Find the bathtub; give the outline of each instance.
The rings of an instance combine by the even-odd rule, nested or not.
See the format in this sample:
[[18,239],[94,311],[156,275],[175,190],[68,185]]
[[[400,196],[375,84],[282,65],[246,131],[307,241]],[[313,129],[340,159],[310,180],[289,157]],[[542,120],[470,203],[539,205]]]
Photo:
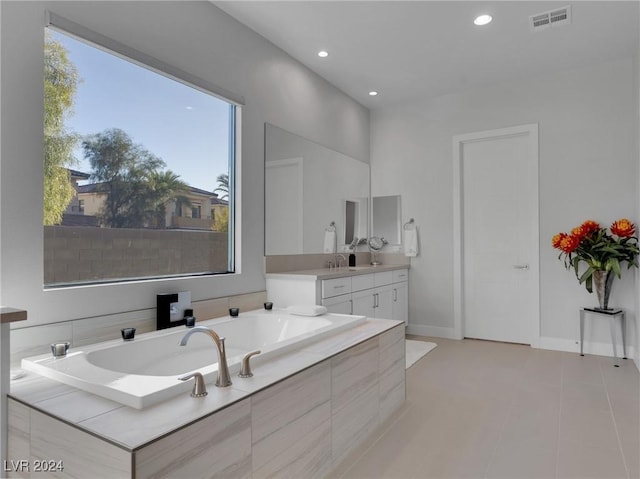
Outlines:
[[[217,375],[217,352],[213,341],[206,334],[192,334],[186,347],[179,346],[179,341],[189,329],[179,327],[139,335],[131,342],[117,340],[69,349],[66,357],[56,359],[50,354],[22,359],[22,368],[80,389],[140,410],[192,389],[192,381],[183,382],[177,378],[192,372],[201,372],[211,389]],[[298,316],[274,309],[270,311],[254,311],[242,314],[237,318],[226,318],[198,322],[198,326],[207,326],[226,339],[225,343],[229,369],[235,382],[242,357],[248,352],[259,349],[263,352],[251,360],[258,361],[307,345],[322,338],[348,329],[364,321],[364,316],[329,314],[313,317]]]

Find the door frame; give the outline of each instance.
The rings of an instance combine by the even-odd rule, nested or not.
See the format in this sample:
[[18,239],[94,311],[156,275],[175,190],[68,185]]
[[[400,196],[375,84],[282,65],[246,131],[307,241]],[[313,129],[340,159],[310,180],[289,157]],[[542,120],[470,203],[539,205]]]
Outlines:
[[498,129],[470,133],[453,136],[453,236],[454,270],[453,274],[454,282],[454,336],[458,339],[464,339],[464,260],[463,253],[464,249],[463,212],[463,197],[464,189],[462,172],[463,146],[467,143],[519,136],[529,136],[529,160],[528,169],[531,173],[522,181],[529,181],[528,187],[533,193],[529,199],[530,203],[532,234],[531,242],[533,251],[530,263],[529,274],[536,274],[533,293],[535,297],[532,320],[535,324],[529,325],[531,347],[539,347],[540,337],[540,296],[539,241],[539,163],[538,124],[534,123]]
[[[266,181],[267,169],[281,168],[291,166],[296,166],[298,175],[297,184],[291,187],[297,189],[298,196],[301,200],[298,205],[298,216],[300,220],[298,227],[297,254],[304,254],[304,217],[303,213],[304,199],[304,159],[300,157],[265,161],[265,179]],[[267,215],[267,189],[265,186],[264,196],[265,200],[263,205],[265,222],[264,239],[264,245],[265,255],[268,255],[267,248],[267,229],[266,225]]]

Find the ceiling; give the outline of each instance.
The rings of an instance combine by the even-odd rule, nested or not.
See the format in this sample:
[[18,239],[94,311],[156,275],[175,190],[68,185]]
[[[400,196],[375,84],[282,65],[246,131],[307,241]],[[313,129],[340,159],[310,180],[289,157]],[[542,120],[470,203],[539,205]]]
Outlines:
[[[634,56],[638,51],[639,1],[494,1],[443,1],[213,1],[217,6],[258,33],[364,105],[372,109],[426,99],[468,88],[537,76],[548,72],[584,66],[613,59]],[[572,24],[533,32],[529,28],[529,16],[568,5],[572,6]],[[474,26],[473,19],[483,12],[493,16],[493,22],[483,27]],[[328,50],[329,56],[323,59],[316,55],[319,50]],[[372,89],[380,93],[375,98],[367,95]]]

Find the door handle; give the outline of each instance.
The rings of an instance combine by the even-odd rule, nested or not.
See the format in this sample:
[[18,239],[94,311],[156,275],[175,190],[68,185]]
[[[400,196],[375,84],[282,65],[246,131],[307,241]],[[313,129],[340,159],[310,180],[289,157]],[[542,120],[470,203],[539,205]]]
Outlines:
[[396,302],[397,302],[398,298],[398,292],[397,288],[395,288],[393,289],[394,293],[393,301]]
[[513,265],[513,268],[516,269],[523,270],[527,270],[529,269],[529,265],[527,264],[523,264],[525,265]]

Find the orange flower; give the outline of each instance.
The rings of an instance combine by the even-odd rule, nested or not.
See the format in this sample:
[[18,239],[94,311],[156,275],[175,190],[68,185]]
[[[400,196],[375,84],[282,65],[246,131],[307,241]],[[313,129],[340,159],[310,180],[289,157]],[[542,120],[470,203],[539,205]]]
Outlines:
[[593,233],[594,232],[601,228],[600,227],[599,223],[596,222],[592,220],[587,220],[580,226],[583,228],[587,230],[587,234]]
[[579,246],[580,242],[580,238],[576,236],[572,235],[566,235],[561,239],[559,247],[563,252],[568,254],[574,251]]
[[579,226],[572,229],[571,234],[581,240],[585,237],[596,231],[600,228],[599,224],[596,222],[591,220],[587,220]]
[[554,235],[552,239],[552,244],[553,248],[558,249],[560,249],[561,241],[568,235],[565,233],[559,233],[555,235]]
[[576,227],[571,230],[571,235],[581,240],[581,239],[585,237],[588,233],[587,229],[582,225]]
[[627,219],[623,218],[616,221],[612,224],[610,228],[612,233],[620,237],[632,237],[635,233],[635,228],[634,224]]

